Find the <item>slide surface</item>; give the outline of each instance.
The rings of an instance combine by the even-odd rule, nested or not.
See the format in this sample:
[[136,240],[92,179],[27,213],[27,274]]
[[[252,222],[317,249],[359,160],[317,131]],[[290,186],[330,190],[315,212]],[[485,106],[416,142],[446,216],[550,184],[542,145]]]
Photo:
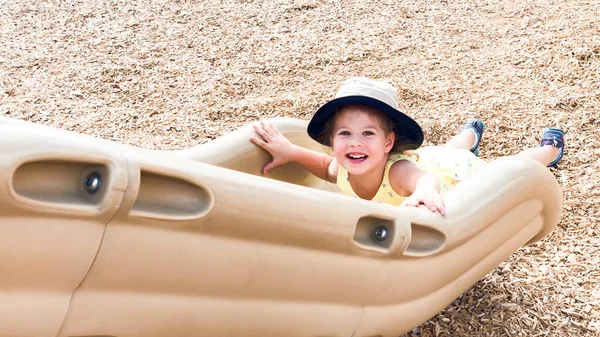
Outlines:
[[[271,157],[248,140],[253,133],[250,125],[203,145],[179,151],[150,151],[0,116],[0,300],[0,335],[5,336],[357,336],[399,336],[439,312],[515,251],[548,235],[560,220],[562,200],[558,184],[547,168],[532,160],[510,157],[493,161],[471,179],[460,184],[445,195],[448,216],[444,217],[425,209],[379,204],[342,195],[333,184],[322,182],[294,163],[274,169],[265,177],[259,172]],[[305,135],[306,122],[288,118],[270,120],[295,143],[318,150],[326,150]]]

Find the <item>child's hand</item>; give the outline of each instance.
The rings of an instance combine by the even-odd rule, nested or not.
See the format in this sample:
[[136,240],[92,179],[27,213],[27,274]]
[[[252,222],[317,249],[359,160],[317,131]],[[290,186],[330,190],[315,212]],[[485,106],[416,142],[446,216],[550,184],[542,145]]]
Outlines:
[[408,206],[417,207],[420,205],[424,205],[433,212],[438,211],[442,216],[446,216],[446,211],[444,202],[440,194],[436,189],[432,188],[422,188],[415,190],[413,194],[402,203],[401,206]]
[[280,165],[293,161],[294,144],[293,144],[284,136],[281,133],[276,127],[271,124],[266,124],[262,121],[253,125],[254,130],[264,139],[259,139],[255,137],[250,137],[251,141],[265,150],[272,154],[273,160],[266,165],[263,169],[263,174],[265,174],[271,169]]

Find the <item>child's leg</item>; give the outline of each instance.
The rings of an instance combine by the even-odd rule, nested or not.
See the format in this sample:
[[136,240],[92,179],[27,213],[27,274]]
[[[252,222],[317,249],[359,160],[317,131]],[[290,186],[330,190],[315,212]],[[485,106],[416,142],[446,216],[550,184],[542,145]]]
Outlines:
[[475,134],[471,130],[467,130],[463,129],[460,133],[452,137],[445,145],[447,147],[462,149],[470,150],[474,143],[476,139]]
[[470,119],[464,126],[459,134],[455,136],[446,143],[445,146],[453,148],[464,149],[469,150],[478,156],[478,146],[482,138],[482,135],[485,129],[485,125],[481,120],[477,119]]
[[536,160],[541,163],[545,166],[550,166],[549,164],[559,155],[560,149],[555,147],[551,145],[546,145],[541,147],[533,148],[526,150],[517,154],[517,156],[525,156]]
[[564,133],[561,129],[555,128],[549,128],[542,131],[542,138],[539,147],[526,150],[518,154],[520,156],[525,156],[536,160],[546,166],[549,167],[556,165],[562,158],[564,150]]

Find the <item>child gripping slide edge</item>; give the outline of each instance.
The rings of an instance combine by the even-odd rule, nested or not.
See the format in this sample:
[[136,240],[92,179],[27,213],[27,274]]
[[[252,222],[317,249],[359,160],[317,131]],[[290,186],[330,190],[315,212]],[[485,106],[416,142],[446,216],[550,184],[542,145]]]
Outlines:
[[[397,90],[387,83],[362,77],[354,77],[345,81],[333,99],[322,106],[316,111],[307,127],[308,135],[321,144],[332,148],[333,156],[301,147],[292,143],[273,125],[260,121],[252,126],[260,138],[250,137],[251,141],[270,153],[274,159],[263,168],[263,174],[276,167],[291,162],[296,162],[319,178],[336,184],[345,194],[363,199],[399,206],[425,206],[433,212],[447,215],[442,195],[458,183],[470,177],[487,163],[477,157],[478,149],[485,127],[480,119],[470,119],[458,134],[443,146],[421,146],[425,137],[418,123],[398,109]],[[564,143],[564,132],[556,127],[543,130],[541,145],[517,154],[534,159],[546,166],[554,166],[563,157]]]

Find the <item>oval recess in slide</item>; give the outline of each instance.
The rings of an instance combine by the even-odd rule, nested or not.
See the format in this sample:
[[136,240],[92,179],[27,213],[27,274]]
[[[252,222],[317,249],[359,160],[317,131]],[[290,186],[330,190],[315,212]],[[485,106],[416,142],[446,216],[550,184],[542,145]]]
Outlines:
[[214,197],[212,192],[208,187],[194,183],[182,178],[163,173],[153,172],[142,170],[140,177],[140,183],[138,195],[129,215],[140,217],[168,220],[189,220],[202,217],[208,213],[214,204]]

